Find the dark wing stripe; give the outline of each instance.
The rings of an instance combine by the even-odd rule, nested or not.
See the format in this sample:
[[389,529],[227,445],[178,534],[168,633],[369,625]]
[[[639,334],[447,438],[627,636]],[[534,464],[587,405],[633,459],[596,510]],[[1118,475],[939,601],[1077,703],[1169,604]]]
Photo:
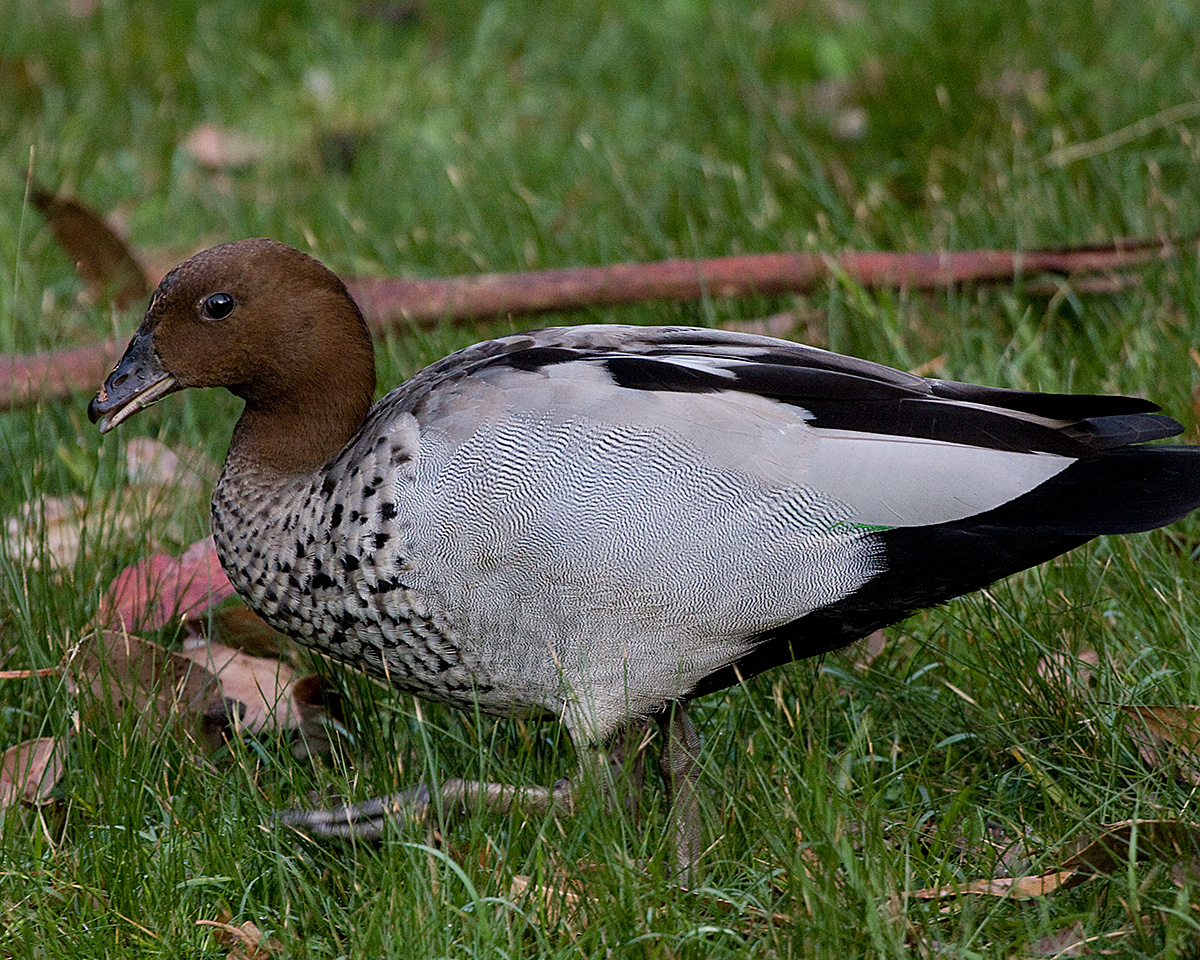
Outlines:
[[731,387],[734,381],[729,377],[678,364],[642,357],[608,357],[602,361],[617,385],[626,389],[672,392],[699,393],[710,393]]
[[981,386],[950,381],[932,379],[927,381],[934,396],[946,399],[991,405],[1050,419],[1070,421],[1099,417],[1158,412],[1159,406],[1142,398],[1106,395],[1083,395],[1044,393]]
[[543,367],[565,362],[576,360],[581,358],[580,352],[572,349],[548,346],[515,351],[495,360],[524,371],[534,371]]
[[802,405],[814,400],[858,403],[863,402],[924,398],[930,396],[928,391],[847,372],[818,369],[800,369],[776,364],[754,362],[736,364],[730,368],[736,376],[730,385],[742,391]]
[[1076,439],[1051,426],[1010,416],[990,409],[947,405],[944,401],[912,399],[868,404],[837,401],[799,401],[813,416],[810,425],[819,428],[918,438],[1020,453],[1041,452],[1077,458],[1087,453],[1086,446]]
[[[1145,414],[1094,417],[1072,423],[1069,429],[1013,415],[990,406],[975,406],[987,399],[1009,400],[1025,395],[1015,391],[985,391],[969,399],[968,390],[958,391],[959,402],[936,398],[906,386],[841,371],[806,369],[764,363],[734,362],[728,368],[733,378],[660,359],[640,357],[608,357],[602,361],[619,386],[630,389],[700,393],[734,390],[762,396],[802,408],[811,415],[810,425],[818,428],[920,438],[1015,452],[1046,452],[1075,458],[1116,446],[1175,435],[1182,428],[1168,417]],[[1122,408],[1121,404],[1097,404],[1101,408]],[[1137,409],[1144,402],[1134,399],[1129,403]],[[1080,410],[1090,409],[1084,405],[1071,403]]]
[[1180,426],[1169,417],[1154,415],[1157,405],[1136,397],[1045,394],[922,378],[873,363],[781,341],[764,347],[759,339],[703,330],[658,330],[653,340],[629,342],[627,354],[614,351],[614,344],[581,346],[537,345],[534,337],[501,354],[484,358],[483,365],[502,364],[529,372],[572,361],[601,363],[617,385],[625,389],[703,394],[731,390],[765,397],[806,410],[815,428],[921,438],[1016,452],[1043,452],[1074,457],[1089,456],[1121,445],[1165,438],[1181,432]]

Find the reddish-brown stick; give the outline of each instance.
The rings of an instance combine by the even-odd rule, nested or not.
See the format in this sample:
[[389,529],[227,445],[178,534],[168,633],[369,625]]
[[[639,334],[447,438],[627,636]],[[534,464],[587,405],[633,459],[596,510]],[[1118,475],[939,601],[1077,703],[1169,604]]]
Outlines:
[[[836,276],[868,288],[892,287],[931,290],[967,283],[992,282],[1042,274],[1087,275],[1109,273],[1177,254],[1193,241],[1127,241],[1106,246],[1025,251],[977,250],[946,253],[903,253],[847,251],[838,254],[782,253],[508,273],[411,280],[382,277],[354,277],[347,284],[375,331],[406,324],[424,326],[440,322],[463,322],[507,315],[523,315],[660,300],[681,300],[806,292]],[[0,359],[0,411],[97,387],[118,357],[119,344],[105,343]]]

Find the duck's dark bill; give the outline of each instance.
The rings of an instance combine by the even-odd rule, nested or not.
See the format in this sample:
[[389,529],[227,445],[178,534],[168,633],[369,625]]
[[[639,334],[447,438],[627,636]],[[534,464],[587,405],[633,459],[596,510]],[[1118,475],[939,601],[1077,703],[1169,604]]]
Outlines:
[[140,333],[131,341],[122,357],[88,407],[88,415],[91,422],[98,423],[100,433],[105,433],[133,414],[178,388],[176,378],[162,370],[153,350],[152,337]]

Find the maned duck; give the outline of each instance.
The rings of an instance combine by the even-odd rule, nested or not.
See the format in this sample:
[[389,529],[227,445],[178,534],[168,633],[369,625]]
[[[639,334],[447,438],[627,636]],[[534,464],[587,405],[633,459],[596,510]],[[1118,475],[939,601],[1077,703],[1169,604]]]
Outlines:
[[[697,737],[682,705],[781,664],[833,650],[922,608],[977,589],[1104,534],[1146,530],[1170,523],[1200,505],[1200,448],[1140,444],[1180,433],[1180,426],[1142,398],[1040,394],[933,380],[783,340],[707,329],[598,325],[538,330],[475,344],[430,366],[374,404],[374,349],[362,316],[342,282],[319,262],[277,241],[250,239],[213,247],[166,275],[125,353],[88,408],[103,433],[171,391],[221,385],[246,401],[212,500],[213,530],[223,566],[245,601],[274,626],[322,653],[357,666],[421,697],[497,715],[558,717],[584,755],[597,756],[629,729],[656,720],[665,730],[662,767],[672,793],[676,855],[685,869],[700,849],[695,790]],[[371,833],[399,809],[429,802],[424,788],[395,797],[291,818],[320,834]],[[570,799],[571,785],[517,788],[455,780],[441,786],[443,799],[499,806]]]

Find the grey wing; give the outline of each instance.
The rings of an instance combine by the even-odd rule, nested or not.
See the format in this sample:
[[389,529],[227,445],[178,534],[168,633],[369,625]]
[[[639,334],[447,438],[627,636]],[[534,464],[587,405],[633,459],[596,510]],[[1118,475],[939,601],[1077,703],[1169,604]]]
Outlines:
[[[482,359],[447,367],[433,388],[407,395],[421,437],[412,480],[397,492],[397,506],[411,542],[413,585],[436,595],[481,651],[480,662],[511,664],[512,676],[492,679],[543,698],[551,687],[586,690],[588,724],[602,730],[607,717],[656,706],[691,690],[702,678],[738,660],[760,635],[850,595],[880,572],[883,555],[876,533],[880,527],[935,524],[978,513],[1019,496],[1072,463],[1063,453],[966,444],[947,438],[879,432],[870,422],[821,427],[816,402],[846,403],[831,384],[920,399],[931,396],[929,382],[898,371],[773,340],[693,331],[584,327],[511,339]],[[769,374],[815,396],[807,403],[746,388],[745,380]],[[807,367],[773,361],[801,358]]]

